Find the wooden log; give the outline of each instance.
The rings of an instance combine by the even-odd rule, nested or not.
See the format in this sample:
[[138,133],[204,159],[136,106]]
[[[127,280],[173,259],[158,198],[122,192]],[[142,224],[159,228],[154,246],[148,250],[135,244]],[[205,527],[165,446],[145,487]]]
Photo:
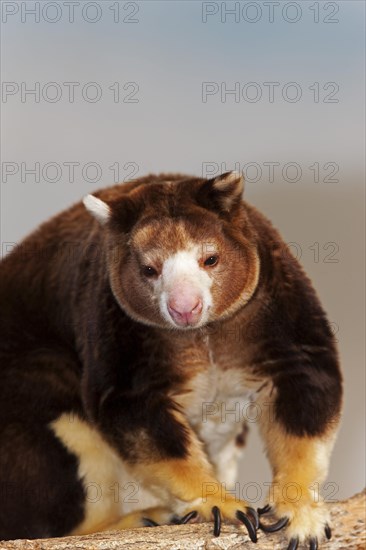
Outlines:
[[[120,531],[107,531],[85,536],[77,536],[48,539],[4,541],[0,543],[0,550],[130,550],[220,550],[234,550],[245,549],[275,550],[286,549],[286,541],[283,533],[267,534],[258,531],[258,545],[252,543],[246,533],[245,528],[232,525],[223,525],[222,532],[219,538],[215,538],[212,533],[213,528],[212,524],[204,523],[178,526],[165,526],[150,528],[143,528]],[[333,533],[332,539],[320,545],[325,550],[364,550],[366,546],[366,531],[365,527],[366,505],[366,490],[347,500],[330,505],[332,519]]]

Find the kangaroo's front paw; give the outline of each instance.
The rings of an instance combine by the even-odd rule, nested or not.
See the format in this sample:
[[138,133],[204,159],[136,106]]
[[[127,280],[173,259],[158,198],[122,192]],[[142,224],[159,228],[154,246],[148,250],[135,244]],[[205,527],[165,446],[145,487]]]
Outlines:
[[[272,506],[268,505],[263,508],[258,510],[259,515],[262,516],[258,527],[265,532],[274,532],[286,527],[286,533],[289,539],[287,550],[296,550],[301,545],[310,550],[317,550],[319,543],[325,535],[327,539],[331,539],[331,530],[329,526],[329,515],[328,511],[323,503],[316,503],[312,501],[304,502],[299,502],[291,504],[283,502],[279,502]],[[268,523],[263,521],[263,516],[273,512],[279,519],[275,522]]]
[[186,523],[191,520],[200,521],[214,521],[214,535],[219,537],[221,529],[221,524],[222,520],[237,524],[240,523],[244,524],[248,532],[248,534],[252,542],[257,542],[257,536],[256,532],[259,526],[259,520],[257,512],[243,501],[240,501],[229,495],[219,498],[209,497],[204,499],[200,498],[190,504],[189,510],[186,509],[179,523]]

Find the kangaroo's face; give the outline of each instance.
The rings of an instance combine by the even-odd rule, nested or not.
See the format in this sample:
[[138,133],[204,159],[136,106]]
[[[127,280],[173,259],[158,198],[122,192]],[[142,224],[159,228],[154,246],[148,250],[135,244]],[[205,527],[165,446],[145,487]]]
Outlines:
[[259,273],[259,262],[252,235],[246,233],[241,203],[242,180],[236,173],[230,173],[213,180],[189,180],[140,186],[111,205],[89,196],[85,205],[105,223],[110,238],[109,271],[112,290],[121,307],[133,318],[147,324],[179,329],[193,329],[232,314],[246,304],[255,291]]

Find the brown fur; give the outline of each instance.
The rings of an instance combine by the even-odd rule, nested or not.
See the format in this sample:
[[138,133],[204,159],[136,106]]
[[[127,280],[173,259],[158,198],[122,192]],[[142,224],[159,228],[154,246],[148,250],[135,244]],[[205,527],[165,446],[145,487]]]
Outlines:
[[[88,445],[77,446],[79,437],[88,441],[94,431],[144,487],[159,495],[159,506],[151,513],[166,522],[170,513],[184,513],[195,507],[203,518],[210,519],[212,505],[219,505],[224,518],[234,522],[236,508],[246,510],[247,502],[238,503],[228,494],[202,499],[203,483],[219,484],[219,468],[203,434],[207,428],[199,417],[200,408],[214,389],[215,399],[235,398],[235,384],[238,392],[249,390],[262,408],[261,428],[276,483],[296,482],[304,489],[304,497],[295,505],[278,497],[274,503],[278,513],[290,516],[289,534],[304,540],[309,536],[320,536],[327,518],[320,504],[315,507],[309,495],[309,485],[324,480],[341,408],[342,383],[334,341],[326,317],[308,279],[272,225],[256,209],[241,200],[242,180],[232,174],[209,180],[162,173],[94,193],[110,208],[110,220],[102,226],[79,203],[43,224],[0,263],[0,358],[1,372],[0,403],[0,482],[6,494],[0,513],[0,538],[56,536],[108,527],[108,521],[89,516],[81,470],[88,453]],[[212,301],[206,324],[186,330],[173,329],[162,315],[154,289],[166,259],[187,246],[197,249],[199,269],[210,277]],[[67,432],[67,423],[56,424],[65,415],[77,416],[81,431],[74,445]],[[144,512],[133,511],[116,523],[121,527],[141,524]],[[234,425],[233,444],[241,442],[243,419]],[[212,268],[204,263],[214,250],[219,262]],[[155,268],[155,280],[144,275],[145,265]],[[117,511],[114,507],[109,522],[115,524]],[[40,498],[33,499],[37,487]]]

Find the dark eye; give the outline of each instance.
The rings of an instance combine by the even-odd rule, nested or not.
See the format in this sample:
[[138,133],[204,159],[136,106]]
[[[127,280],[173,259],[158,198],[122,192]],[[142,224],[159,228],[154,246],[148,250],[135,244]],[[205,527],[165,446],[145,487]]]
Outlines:
[[153,277],[157,275],[158,274],[156,270],[153,267],[149,266],[144,266],[143,269],[143,274],[147,277]]
[[205,260],[204,265],[207,266],[211,267],[217,264],[218,262],[218,256],[217,256],[214,255],[209,257]]

